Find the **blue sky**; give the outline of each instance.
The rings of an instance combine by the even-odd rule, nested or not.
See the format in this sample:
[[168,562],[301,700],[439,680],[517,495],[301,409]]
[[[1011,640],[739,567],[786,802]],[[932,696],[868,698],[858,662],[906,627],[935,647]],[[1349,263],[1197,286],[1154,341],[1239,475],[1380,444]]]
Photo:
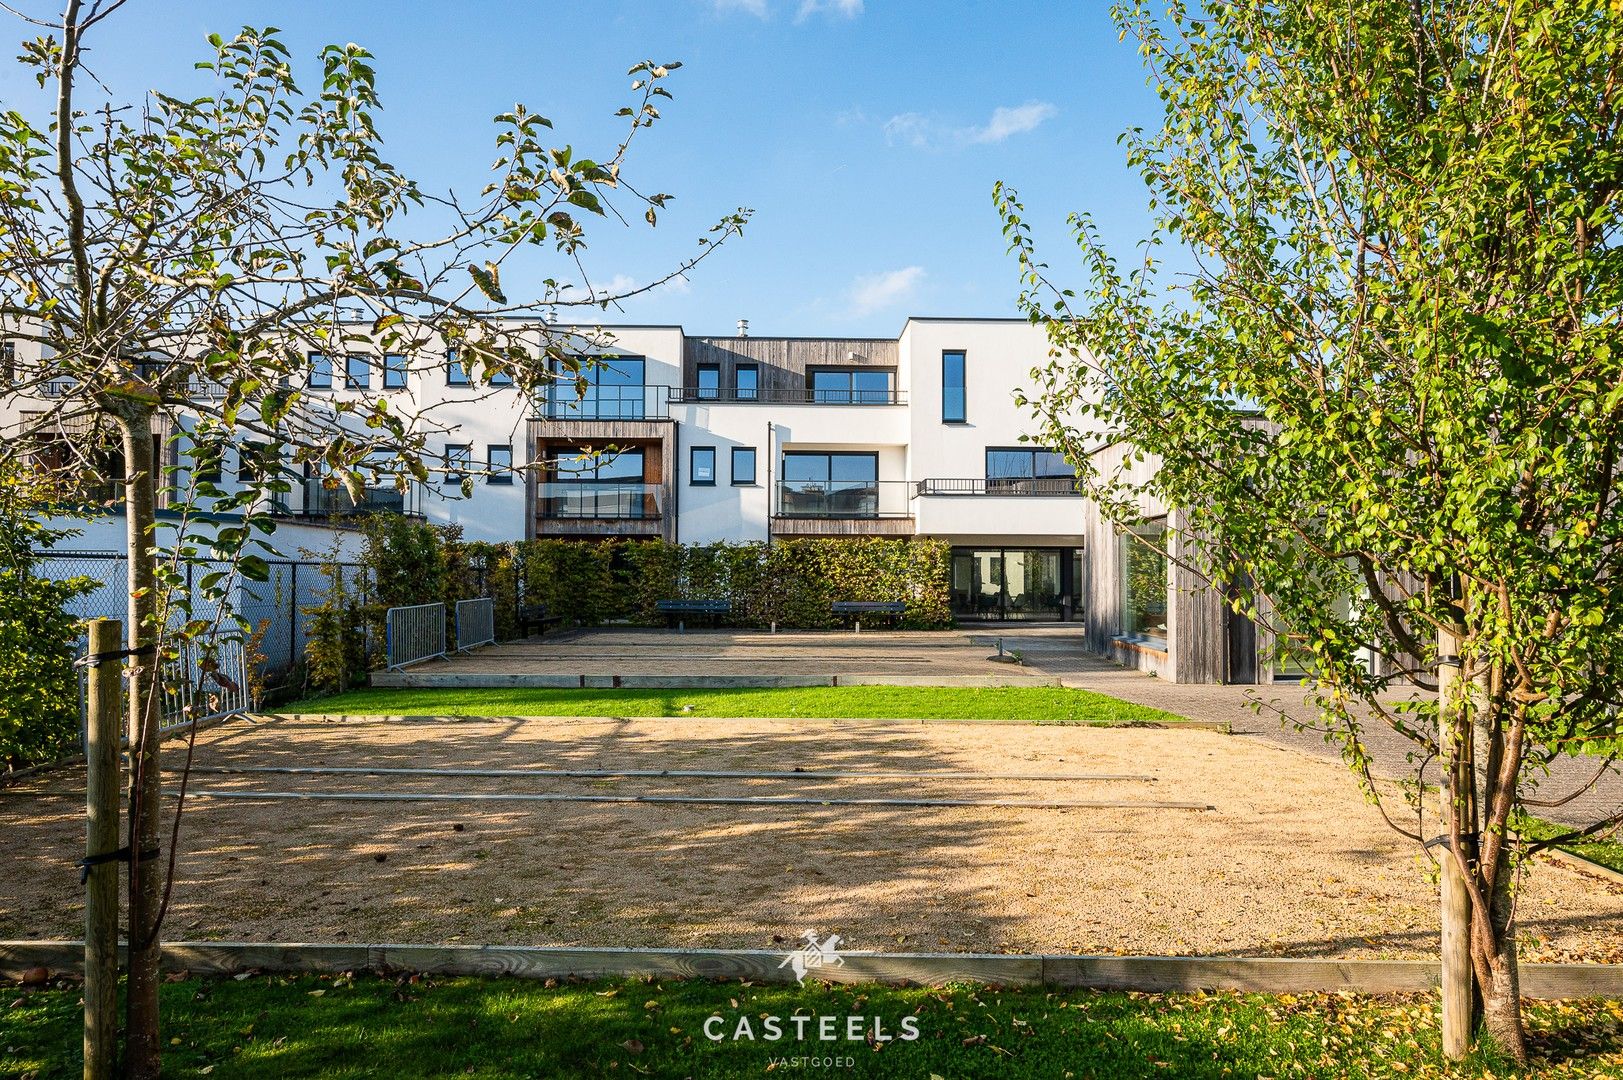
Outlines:
[[[1115,137],[1128,125],[1154,125],[1159,112],[1132,44],[1118,41],[1104,0],[986,3],[960,0],[595,0],[591,2],[288,2],[133,0],[92,39],[91,68],[124,100],[151,88],[201,92],[191,64],[204,56],[203,36],[248,24],[281,26],[306,88],[317,84],[316,51],[327,41],[362,43],[378,57],[383,133],[392,160],[431,189],[479,190],[494,155],[490,117],[520,101],[554,120],[558,137],[595,156],[608,152],[621,130],[613,111],[629,101],[627,66],[641,59],[681,60],[661,122],[643,135],[625,172],[635,183],[676,196],[657,229],[595,222],[587,262],[596,282],[647,281],[672,266],[716,218],[740,204],[756,211],[748,230],[681,283],[633,302],[612,321],[681,323],[690,333],[729,333],[743,316],[757,335],[895,335],[907,315],[1011,316],[1018,286],[991,201],[994,180],[1012,182],[1026,199],[1046,260],[1063,273],[1076,266],[1063,221],[1070,209],[1092,211],[1119,258],[1129,261],[1149,227],[1143,183],[1127,168]],[[37,92],[14,65],[0,77],[0,100],[31,108]],[[509,296],[525,292],[522,274],[503,277]]]

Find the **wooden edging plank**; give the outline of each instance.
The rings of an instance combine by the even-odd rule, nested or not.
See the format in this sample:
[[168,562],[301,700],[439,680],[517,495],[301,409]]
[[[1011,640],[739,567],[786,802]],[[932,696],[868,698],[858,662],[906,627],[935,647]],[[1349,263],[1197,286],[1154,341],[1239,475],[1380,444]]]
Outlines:
[[837,779],[897,779],[1006,780],[1040,782],[1155,782],[1157,778],[1149,774],[994,773],[942,770],[826,770],[816,768],[778,771],[657,769],[573,769],[385,767],[343,766],[193,766],[165,767],[163,772],[217,775],[401,776],[524,779],[595,778],[744,779],[810,781]]
[[[789,806],[941,808],[972,807],[1034,809],[1123,809],[1211,811],[1216,807],[1198,802],[1151,801],[1047,800],[940,798],[852,798],[809,796],[681,796],[677,795],[426,792],[326,791],[263,791],[190,788],[187,798],[277,801],[430,802],[505,802],[713,805],[758,807]],[[166,789],[163,794],[177,797],[179,792]]]
[[[1357,992],[1370,994],[1428,992],[1438,984],[1438,963],[1426,960],[1338,960],[1330,959],[890,953],[842,953],[843,965],[819,968],[814,977],[836,983],[905,983],[925,985],[972,982],[1019,986],[1165,992],[1216,990],[1267,993]],[[395,944],[177,943],[163,945],[163,967],[198,974],[234,974],[251,970],[316,973],[371,970],[398,970],[438,974],[541,978],[696,977],[783,983],[795,981],[784,952],[763,950],[452,946]],[[1522,995],[1533,998],[1595,997],[1623,999],[1623,964],[1520,964]],[[56,972],[78,973],[82,968],[83,943],[68,941],[0,941],[0,976],[14,979],[38,965]]]
[[406,714],[314,713],[277,713],[272,718],[287,724],[313,724],[325,726],[338,724],[519,723],[583,723],[694,720],[731,722],[798,723],[820,723],[838,726],[969,725],[1047,726],[1210,731],[1231,734],[1232,726],[1228,721],[1205,721],[1176,718],[1163,721],[1102,721],[1036,720],[1013,718],[926,718],[802,717],[739,717],[683,715],[677,716],[597,716]]

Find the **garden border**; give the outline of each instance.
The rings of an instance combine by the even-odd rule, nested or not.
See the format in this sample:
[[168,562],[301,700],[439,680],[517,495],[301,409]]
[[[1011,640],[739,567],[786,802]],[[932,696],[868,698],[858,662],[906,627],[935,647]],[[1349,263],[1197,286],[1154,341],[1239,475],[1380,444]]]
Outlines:
[[[842,952],[843,966],[817,968],[816,979],[832,982],[938,985],[955,982],[1072,989],[1124,990],[1156,993],[1207,990],[1272,993],[1356,992],[1365,994],[1430,992],[1438,986],[1440,967],[1436,961],[1027,954],[971,954]],[[761,950],[202,942],[175,942],[162,945],[163,968],[195,974],[236,974],[255,971],[317,973],[406,971],[445,975],[502,976],[537,979],[640,977],[734,979],[779,983],[795,981],[784,952]],[[1520,967],[1522,995],[1530,998],[1623,997],[1623,964],[1522,963]],[[83,969],[83,944],[75,941],[0,941],[0,977],[18,979],[34,968],[75,975]]]

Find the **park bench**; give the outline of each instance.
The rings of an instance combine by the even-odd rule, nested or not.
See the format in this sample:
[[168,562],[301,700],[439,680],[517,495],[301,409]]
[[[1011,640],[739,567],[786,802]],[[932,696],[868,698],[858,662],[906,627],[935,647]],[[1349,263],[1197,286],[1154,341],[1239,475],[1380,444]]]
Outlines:
[[563,616],[549,615],[546,605],[520,605],[517,611],[517,620],[521,637],[527,637],[532,626],[538,628],[540,633],[544,635],[548,626],[563,621]]
[[668,625],[685,629],[685,616],[692,615],[709,616],[712,626],[719,626],[720,619],[731,613],[731,602],[727,600],[709,600],[670,599],[657,601],[657,609],[667,617]]
[[845,617],[852,621],[855,629],[860,632],[862,616],[870,614],[889,616],[893,625],[898,622],[905,613],[906,603],[899,601],[878,602],[872,601],[836,601],[832,603],[832,614]]

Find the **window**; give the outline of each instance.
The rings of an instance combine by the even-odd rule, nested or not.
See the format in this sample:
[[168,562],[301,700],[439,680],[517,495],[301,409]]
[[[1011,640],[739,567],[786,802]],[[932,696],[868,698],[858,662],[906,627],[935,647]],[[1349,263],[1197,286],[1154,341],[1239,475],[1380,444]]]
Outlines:
[[[645,363],[643,357],[610,356],[593,358],[580,358],[578,372],[559,362],[553,364],[553,381],[547,386],[547,415],[553,419],[625,419],[640,420],[646,416],[647,389],[644,383]],[[578,383],[582,379],[585,383],[585,392],[579,392]]]
[[942,363],[942,423],[966,423],[966,357],[964,351],[944,351]]
[[327,354],[318,352],[310,352],[308,356],[309,367],[308,386],[314,389],[331,389],[333,373],[331,359]]
[[445,484],[460,484],[470,469],[472,460],[470,444],[447,444],[445,450]]
[[469,370],[463,365],[457,352],[453,351],[447,353],[447,386],[466,387],[472,385],[472,380]]
[[383,375],[383,389],[404,389],[407,385],[407,358],[402,354],[386,354],[384,358]]
[[823,368],[810,371],[812,399],[815,403],[850,404],[884,404],[893,401],[893,370],[885,368]]
[[368,389],[370,382],[371,365],[368,358],[361,354],[350,354],[346,357],[345,380],[345,389]]
[[1121,537],[1121,604],[1123,637],[1166,648],[1169,585],[1165,518],[1123,530]]
[[873,517],[878,515],[877,453],[868,452],[785,452],[783,459],[783,478],[780,489],[782,513],[787,516],[841,517]]
[[200,483],[218,484],[222,479],[223,448],[219,446],[194,445],[191,450],[193,477],[193,482]]
[[717,400],[720,395],[720,366],[713,364],[702,364],[697,366],[697,398],[701,400]]
[[493,371],[489,378],[489,385],[493,387],[508,387],[513,385],[513,377],[511,372],[504,366]]
[[753,401],[758,399],[758,366],[753,364],[739,365],[735,368],[735,399],[741,401]]
[[754,485],[756,481],[756,451],[754,447],[734,447],[731,451],[731,483],[736,486]]
[[237,477],[243,483],[258,482],[275,475],[279,470],[278,456],[274,448],[268,444],[253,442],[245,442],[239,445]]
[[556,462],[551,474],[554,481],[538,485],[538,502],[540,517],[547,518],[648,519],[660,516],[657,485],[644,483],[644,450],[637,447],[622,449],[579,446],[553,449],[552,453]]
[[690,450],[690,485],[712,486],[716,483],[715,472],[715,447],[695,446]]
[[511,444],[492,444],[487,447],[487,462],[488,466],[487,483],[494,485],[513,485],[514,479],[512,472],[513,456]]
[[986,453],[986,486],[988,491],[1016,493],[1068,493],[1076,490],[1075,471],[1060,452],[1044,448],[987,448]]
[[17,377],[16,352],[16,342],[11,340],[0,341],[0,378],[4,384],[9,385],[15,382]]

